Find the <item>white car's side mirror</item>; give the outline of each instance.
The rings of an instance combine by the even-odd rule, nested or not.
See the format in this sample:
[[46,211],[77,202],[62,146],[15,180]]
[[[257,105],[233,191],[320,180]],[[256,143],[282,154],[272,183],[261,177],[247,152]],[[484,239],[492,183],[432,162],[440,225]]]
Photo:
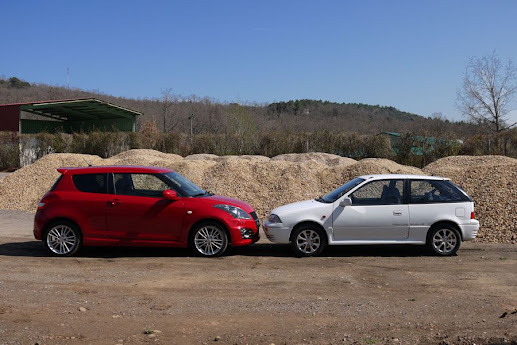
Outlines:
[[343,207],[350,206],[352,205],[352,201],[351,198],[347,197],[344,197],[339,204],[339,206]]

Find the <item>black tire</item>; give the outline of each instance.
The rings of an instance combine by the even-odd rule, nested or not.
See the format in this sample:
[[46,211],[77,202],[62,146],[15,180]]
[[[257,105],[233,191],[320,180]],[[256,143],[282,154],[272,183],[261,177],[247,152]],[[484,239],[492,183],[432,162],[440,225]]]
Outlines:
[[217,257],[222,255],[226,250],[228,246],[228,235],[225,229],[219,224],[215,222],[206,222],[196,226],[192,231],[190,238],[190,247],[196,255],[206,257]]
[[457,229],[451,225],[445,224],[437,224],[430,229],[427,240],[427,246],[430,252],[435,255],[442,256],[451,256],[455,254],[460,247],[461,241],[461,237]]
[[65,220],[62,220],[51,223],[47,228],[43,240],[45,247],[52,255],[65,257],[68,256],[72,256],[78,252],[82,245],[82,235],[78,226],[71,222]]
[[327,239],[322,229],[315,225],[307,224],[295,228],[292,233],[290,245],[294,253],[298,257],[306,257],[317,256],[321,254],[325,248],[327,244]]

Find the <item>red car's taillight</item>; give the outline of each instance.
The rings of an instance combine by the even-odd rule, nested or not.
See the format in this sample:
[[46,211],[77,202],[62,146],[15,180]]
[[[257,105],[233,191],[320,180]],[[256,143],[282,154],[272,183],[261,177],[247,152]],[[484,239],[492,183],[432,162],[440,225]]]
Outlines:
[[51,192],[47,192],[49,193],[45,194],[39,203],[37,209],[40,210],[44,208],[47,205],[53,200],[57,199],[57,195]]

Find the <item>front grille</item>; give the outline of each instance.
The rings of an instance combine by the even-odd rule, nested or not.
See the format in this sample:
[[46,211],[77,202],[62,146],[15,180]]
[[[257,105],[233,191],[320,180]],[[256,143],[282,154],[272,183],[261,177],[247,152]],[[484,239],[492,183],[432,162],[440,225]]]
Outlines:
[[257,215],[255,211],[254,211],[250,213],[255,222],[257,229],[257,231],[260,227],[260,222]]

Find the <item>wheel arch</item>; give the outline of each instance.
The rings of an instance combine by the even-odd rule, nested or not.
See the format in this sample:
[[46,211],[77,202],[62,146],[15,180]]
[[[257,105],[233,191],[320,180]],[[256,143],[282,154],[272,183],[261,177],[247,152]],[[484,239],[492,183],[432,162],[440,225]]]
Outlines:
[[78,223],[74,220],[70,218],[64,217],[58,217],[50,219],[46,222],[43,228],[42,235],[42,241],[44,241],[47,233],[52,225],[60,221],[63,221],[71,223],[76,226],[82,240],[83,236],[83,233],[81,228]]
[[430,238],[431,232],[438,227],[443,226],[449,226],[455,229],[458,233],[460,237],[461,242],[463,242],[463,234],[459,225],[453,221],[447,220],[442,220],[434,223],[430,226],[427,232],[426,237],[426,242],[428,245]]
[[232,241],[231,233],[230,232],[226,224],[220,220],[219,219],[209,218],[205,218],[197,221],[190,226],[188,233],[188,243],[191,243],[192,237],[194,233],[194,229],[200,225],[206,223],[215,223],[221,226],[226,233],[228,238],[228,244],[231,245]]
[[292,242],[293,240],[293,234],[297,228],[308,225],[317,227],[317,228],[321,230],[325,236],[325,240],[326,240],[328,244],[329,237],[328,239],[328,235],[323,226],[317,222],[309,220],[308,220],[297,223],[292,229],[289,237],[289,241]]

